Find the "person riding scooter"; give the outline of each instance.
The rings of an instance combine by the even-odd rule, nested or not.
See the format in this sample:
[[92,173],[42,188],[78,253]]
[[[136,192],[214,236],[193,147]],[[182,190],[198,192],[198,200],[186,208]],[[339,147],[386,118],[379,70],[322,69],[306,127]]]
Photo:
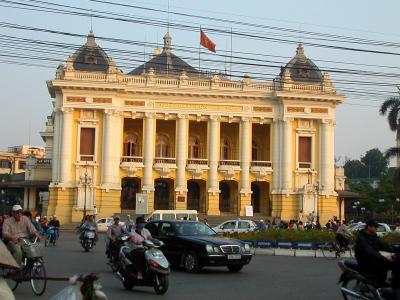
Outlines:
[[144,254],[145,250],[142,244],[144,240],[151,240],[153,239],[150,232],[144,228],[146,222],[145,221],[144,217],[140,216],[136,218],[136,230],[130,233],[130,242],[131,240],[133,250],[132,250],[131,254],[135,263],[135,267],[136,267],[138,272],[136,277],[139,279],[143,279],[143,275],[145,268],[145,263],[146,265]]
[[126,229],[120,225],[120,217],[115,215],[114,220],[114,224],[110,225],[107,231],[106,246],[106,253],[108,257],[109,257],[115,253],[115,255],[118,255],[119,247],[117,242],[119,238],[120,238],[125,234],[127,234]]
[[92,215],[91,214],[88,218],[80,227],[81,234],[80,235],[80,239],[81,241],[84,237],[84,231],[91,227],[95,227],[96,229],[95,241],[97,241],[97,224],[94,220],[94,216]]
[[370,220],[366,222],[365,229],[359,232],[355,245],[355,255],[361,275],[362,274],[371,282],[373,283],[375,287],[384,287],[388,270],[393,267],[393,258],[381,255],[379,251],[394,252],[393,248],[379,239],[376,233],[377,231],[378,223],[374,220]]

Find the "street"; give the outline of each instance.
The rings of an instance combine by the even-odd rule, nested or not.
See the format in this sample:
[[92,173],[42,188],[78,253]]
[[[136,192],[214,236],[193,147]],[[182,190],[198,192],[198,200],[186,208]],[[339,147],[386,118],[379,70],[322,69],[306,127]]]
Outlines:
[[[206,268],[199,274],[188,274],[182,271],[173,271],[170,277],[170,286],[168,292],[163,296],[157,296],[152,288],[146,287],[135,288],[131,291],[124,290],[121,283],[106,264],[104,240],[104,235],[100,235],[99,242],[92,252],[85,253],[78,242],[77,234],[69,233],[63,233],[57,246],[46,248],[45,253],[45,262],[48,276],[60,277],[71,276],[75,274],[85,274],[92,272],[99,274],[103,288],[109,299],[125,299],[139,297],[143,299],[153,299],[157,298],[172,299],[250,299],[294,299],[298,300],[305,299],[342,299],[336,284],[339,275],[339,271],[334,260],[328,260],[321,258],[310,258],[274,256],[254,256],[250,265],[244,268],[242,272],[234,274],[230,273],[224,268]],[[16,300],[48,299],[66,286],[66,282],[59,282],[49,281],[46,292],[42,297],[36,297],[31,290],[30,284],[25,282],[15,290]]]

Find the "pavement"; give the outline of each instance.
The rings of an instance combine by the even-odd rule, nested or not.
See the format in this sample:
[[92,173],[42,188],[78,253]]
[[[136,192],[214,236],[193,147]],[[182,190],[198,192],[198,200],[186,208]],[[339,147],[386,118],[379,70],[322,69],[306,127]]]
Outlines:
[[[104,239],[104,235],[100,235],[99,242],[91,252],[85,253],[80,245],[76,234],[64,232],[61,237],[57,246],[46,248],[44,257],[48,276],[63,277],[93,272],[98,274],[104,291],[110,300],[122,300],[131,298],[176,300],[183,299],[200,300],[209,299],[229,300],[242,299],[248,300],[269,298],[268,300],[292,299],[301,300],[317,299],[332,300],[342,298],[337,283],[340,273],[335,258],[331,260],[317,257],[300,257],[259,255],[257,251],[251,263],[238,273],[231,273],[225,268],[205,268],[200,274],[189,274],[182,271],[173,271],[170,276],[170,286],[168,292],[162,296],[157,296],[151,287],[139,287],[129,291],[125,290],[115,275],[106,264]],[[24,283],[17,288],[15,295],[17,300],[48,299],[66,286],[66,282],[49,281],[45,294],[41,297],[34,296],[28,283]]]

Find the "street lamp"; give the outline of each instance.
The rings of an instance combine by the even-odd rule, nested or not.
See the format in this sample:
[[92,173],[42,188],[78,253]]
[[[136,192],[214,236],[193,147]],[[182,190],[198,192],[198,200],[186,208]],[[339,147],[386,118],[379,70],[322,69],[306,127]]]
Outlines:
[[86,216],[86,212],[87,206],[86,208],[87,198],[87,187],[91,185],[92,181],[92,179],[90,175],[88,174],[87,169],[87,164],[86,166],[84,175],[80,176],[81,185],[82,183],[84,186],[84,203],[83,220]]
[[319,222],[319,193],[321,187],[323,190],[324,186],[322,185],[320,185],[320,181],[318,179],[313,185],[314,188],[316,192],[316,207],[317,219]]

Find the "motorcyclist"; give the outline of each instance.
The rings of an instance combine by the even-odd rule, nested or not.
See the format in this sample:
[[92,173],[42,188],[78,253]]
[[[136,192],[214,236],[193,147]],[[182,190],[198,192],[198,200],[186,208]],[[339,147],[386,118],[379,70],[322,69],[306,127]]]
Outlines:
[[368,220],[366,223],[365,229],[359,232],[357,238],[355,245],[355,257],[356,257],[360,272],[377,287],[381,287],[385,285],[386,278],[388,270],[392,268],[393,264],[393,260],[392,257],[386,257],[381,255],[379,251],[393,252],[393,248],[379,239],[376,233],[377,232],[378,224],[375,220]]
[[117,240],[122,236],[127,233],[126,229],[122,226],[120,224],[120,217],[115,215],[114,219],[114,223],[108,227],[107,234],[106,242],[107,248],[106,253],[108,257],[113,251],[118,251],[118,247],[116,243]]
[[149,240],[153,239],[150,232],[144,227],[146,223],[144,217],[140,216],[136,218],[136,226],[135,231],[131,232],[130,236],[130,240],[132,244],[133,249],[131,253],[134,262],[138,272],[136,277],[139,279],[143,279],[143,275],[145,268],[145,259],[144,254],[145,250],[142,244],[144,240]]
[[19,205],[14,205],[12,208],[12,217],[8,218],[4,221],[2,230],[3,238],[7,241],[7,247],[12,254],[19,265],[21,266],[22,262],[23,254],[21,246],[22,246],[23,242],[18,239],[21,238],[27,238],[30,236],[36,236],[39,240],[40,236],[36,230],[31,221],[28,217],[22,215],[22,207]]
[[95,232],[95,241],[97,241],[97,224],[94,219],[94,217],[93,215],[89,215],[87,219],[80,227],[81,234],[80,235],[80,240],[83,240],[84,236],[84,232],[91,227],[95,227],[96,231]]
[[56,239],[60,238],[59,237],[60,223],[61,222],[57,219],[59,218],[55,215],[53,215],[53,217],[51,221],[50,221],[48,225],[49,227],[52,226],[55,228]]

